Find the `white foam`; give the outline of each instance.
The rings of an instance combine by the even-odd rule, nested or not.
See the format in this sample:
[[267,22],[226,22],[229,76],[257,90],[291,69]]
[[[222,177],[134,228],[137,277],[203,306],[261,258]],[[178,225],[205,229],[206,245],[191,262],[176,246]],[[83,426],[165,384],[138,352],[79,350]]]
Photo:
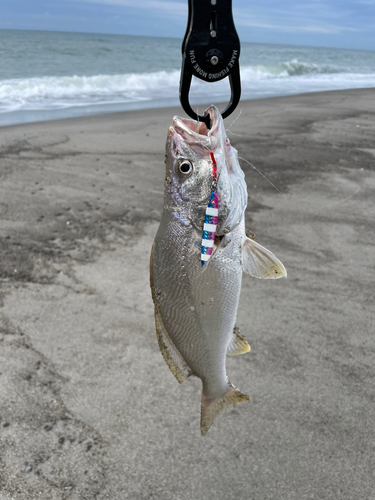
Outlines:
[[74,106],[82,106],[100,104],[108,104],[130,102],[149,99],[170,97],[171,88],[178,88],[179,71],[169,72],[162,71],[148,74],[100,75],[87,77],[81,76],[48,77],[6,80],[0,81],[0,111],[5,112],[23,109],[59,109]]
[[[178,70],[147,73],[135,73],[111,75],[101,74],[93,76],[51,76],[47,77],[0,80],[0,113],[28,110],[54,110],[85,106],[122,104],[149,101],[178,100],[179,74]],[[302,62],[297,58],[274,65],[267,66],[259,65],[241,67],[242,98],[251,98],[326,90],[365,87],[373,87],[375,79],[375,73],[352,73],[336,66]],[[205,101],[216,102],[228,100],[230,94],[228,78],[219,82],[207,83],[193,78],[190,96],[190,103]]]

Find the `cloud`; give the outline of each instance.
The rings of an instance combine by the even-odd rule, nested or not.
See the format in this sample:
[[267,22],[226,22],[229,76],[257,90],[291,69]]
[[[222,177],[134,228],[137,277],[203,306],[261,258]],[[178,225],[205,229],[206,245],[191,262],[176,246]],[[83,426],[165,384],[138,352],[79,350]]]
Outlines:
[[240,26],[254,27],[256,28],[271,29],[275,31],[279,31],[290,32],[294,33],[301,32],[324,33],[329,34],[338,34],[344,31],[358,31],[357,29],[349,27],[339,26],[330,26],[332,25],[324,26],[325,25],[320,26],[316,25],[308,26],[288,26],[277,24],[269,24],[255,21],[250,18],[246,18],[246,14],[237,11],[236,18],[236,24]]
[[[234,9],[235,25],[266,29],[282,32],[299,33],[303,32],[312,33],[338,34],[345,31],[359,31],[350,27],[331,25],[324,22],[316,18],[313,25],[305,24],[306,18],[311,18],[311,15],[306,12],[309,8],[316,9],[316,1],[312,5],[304,4],[303,9],[306,16],[299,13],[298,18],[294,20],[295,25],[283,25],[280,16],[285,15],[285,11],[279,11],[276,9],[269,9],[267,17],[263,22],[264,16],[251,15],[248,7],[244,8]],[[94,3],[103,5],[136,8],[149,11],[154,14],[160,13],[172,16],[187,18],[187,2],[181,2],[174,0],[72,0],[85,3]],[[271,23],[276,14],[280,23]],[[295,5],[294,14],[303,6]],[[374,3],[375,0],[360,0],[363,2]],[[255,5],[255,12],[259,9]],[[334,11],[337,19],[337,10]],[[294,17],[289,15],[289,20]],[[321,13],[321,7],[317,10]],[[327,18],[332,16],[325,16],[327,22]]]
[[154,14],[161,11],[164,13],[169,13],[174,15],[187,17],[188,7],[187,9],[187,4],[175,1],[161,0],[141,0],[143,1],[135,0],[72,0],[74,1],[78,1],[86,3],[94,3],[103,5],[125,7],[129,7],[147,10]]
[[[234,18],[236,26],[241,27],[256,28],[280,34],[294,34],[300,37],[304,35],[343,35],[355,32],[356,33],[368,30],[367,23],[362,18],[363,12],[356,7],[360,4],[369,6],[375,4],[375,0],[345,0],[340,7],[336,4],[336,0],[311,0],[305,3],[298,0],[290,0],[283,7],[277,0],[270,0],[266,9],[263,0],[253,0],[250,5],[247,0],[237,0],[238,7],[234,7]],[[175,20],[176,26],[186,22],[188,13],[187,0],[69,0],[73,2],[78,2],[90,4],[99,4],[103,6],[114,6],[140,10],[147,20],[152,16],[164,17],[170,22],[171,18]]]

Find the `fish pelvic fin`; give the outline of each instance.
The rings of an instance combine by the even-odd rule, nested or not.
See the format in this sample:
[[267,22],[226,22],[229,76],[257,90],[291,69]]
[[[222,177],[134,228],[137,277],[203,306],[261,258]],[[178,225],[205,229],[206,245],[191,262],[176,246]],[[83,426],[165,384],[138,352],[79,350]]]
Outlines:
[[212,424],[217,415],[225,408],[230,405],[242,402],[249,401],[250,398],[245,394],[241,392],[233,386],[229,386],[225,393],[220,396],[216,398],[210,398],[204,395],[204,391],[202,394],[201,405],[201,424],[200,422],[201,432],[202,436],[205,436],[208,430]]
[[252,239],[246,238],[245,242],[242,249],[242,264],[244,272],[245,272],[256,278],[269,279],[276,279],[288,276],[284,266],[278,258],[270,251]]
[[233,334],[230,339],[227,349],[227,355],[233,355],[242,354],[250,351],[251,350],[250,346],[243,335],[240,332],[239,328],[235,326],[233,330]]

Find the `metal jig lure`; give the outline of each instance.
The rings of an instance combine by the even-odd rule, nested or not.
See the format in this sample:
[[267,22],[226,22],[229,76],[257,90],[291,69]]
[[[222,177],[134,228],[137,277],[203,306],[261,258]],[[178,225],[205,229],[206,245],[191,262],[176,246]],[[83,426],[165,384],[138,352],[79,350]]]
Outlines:
[[203,233],[201,251],[201,265],[203,266],[210,258],[212,254],[216,232],[218,219],[218,196],[216,191],[217,183],[217,167],[213,152],[210,151],[210,155],[213,169],[213,176],[212,191],[206,211],[203,229]]

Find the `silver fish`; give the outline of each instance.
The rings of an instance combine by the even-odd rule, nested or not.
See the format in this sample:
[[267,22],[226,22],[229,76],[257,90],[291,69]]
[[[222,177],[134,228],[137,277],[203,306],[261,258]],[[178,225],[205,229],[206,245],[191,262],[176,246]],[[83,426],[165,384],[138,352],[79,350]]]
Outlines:
[[[204,436],[218,413],[228,405],[249,400],[248,396],[237,389],[231,384],[226,374],[226,356],[248,352],[251,348],[235,326],[243,270],[256,278],[280,278],[287,274],[284,266],[272,253],[246,236],[244,214],[247,204],[247,189],[243,172],[238,162],[237,153],[226,136],[223,120],[216,107],[210,106],[206,112],[210,114],[212,128],[208,130],[204,123],[175,117],[168,132],[166,147],[166,172],[163,215],[151,252],[150,273],[151,288],[155,309],[155,322],[160,350],[166,362],[178,381],[182,383],[192,375],[199,377],[203,385],[201,404],[201,432]],[[219,205],[216,234],[212,254],[207,263],[201,264],[201,248],[203,228],[207,206],[214,187],[216,191]],[[217,166],[217,182],[213,187],[213,169],[210,152],[214,154]]]

